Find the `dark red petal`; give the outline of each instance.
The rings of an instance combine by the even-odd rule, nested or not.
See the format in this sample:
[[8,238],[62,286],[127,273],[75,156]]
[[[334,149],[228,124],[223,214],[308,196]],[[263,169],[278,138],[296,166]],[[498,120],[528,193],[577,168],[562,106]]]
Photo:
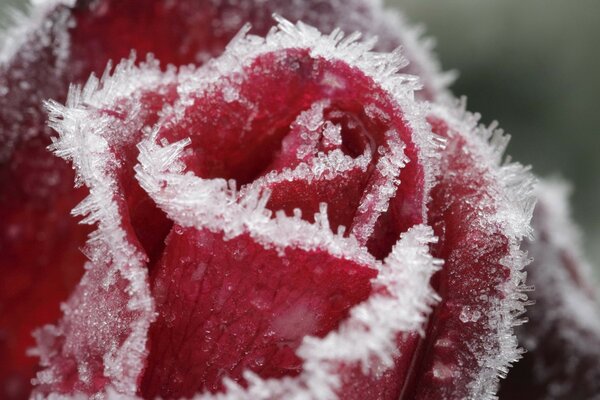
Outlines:
[[462,117],[459,111],[448,111],[438,106],[429,118],[434,131],[448,141],[442,157],[440,180],[434,188],[429,208],[429,219],[441,241],[434,248],[434,254],[445,260],[443,269],[433,277],[433,286],[441,297],[430,318],[422,349],[411,373],[411,382],[403,398],[430,399],[487,398],[497,391],[498,378],[519,355],[512,329],[516,316],[524,311],[523,294],[519,293],[523,277],[524,256],[518,248],[522,236],[528,234],[528,221],[531,211],[531,179],[519,165],[500,165],[503,146],[502,138],[497,134],[491,138],[491,130],[475,129],[475,120],[468,115]]
[[302,362],[295,353],[305,335],[322,337],[337,326],[352,306],[366,299],[371,291],[370,279],[377,275],[375,270],[351,261],[334,257],[326,252],[287,248],[282,255],[275,249],[267,249],[246,234],[225,241],[222,233],[213,233],[207,230],[184,229],[176,225],[168,238],[166,249],[153,277],[152,290],[160,317],[150,330],[150,353],[140,392],[146,399],[160,396],[164,398],[190,397],[198,392],[223,390],[222,381],[225,376],[240,381],[243,371],[248,369],[265,378],[299,374],[302,368]]
[[501,399],[581,399],[594,398],[600,391],[600,304],[598,294],[594,287],[590,269],[582,254],[578,231],[571,220],[568,212],[567,187],[563,182],[542,181],[537,188],[538,200],[533,220],[536,237],[527,243],[527,249],[534,260],[528,268],[529,281],[536,289],[529,295],[535,303],[527,312],[528,322],[517,331],[520,342],[527,351],[524,357],[509,374],[507,380],[501,385]]

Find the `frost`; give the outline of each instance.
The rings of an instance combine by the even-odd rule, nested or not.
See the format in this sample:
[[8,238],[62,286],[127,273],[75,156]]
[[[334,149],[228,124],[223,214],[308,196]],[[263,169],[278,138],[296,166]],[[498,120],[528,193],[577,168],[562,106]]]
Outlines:
[[357,212],[356,222],[353,227],[352,232],[361,243],[365,244],[373,232],[375,224],[380,215],[387,211],[390,199],[396,194],[397,187],[401,184],[400,178],[400,172],[409,160],[404,154],[405,145],[397,139],[398,133],[389,130],[386,134],[388,149],[381,147],[378,150],[381,157],[377,163],[376,168],[379,178],[373,183],[373,187],[367,189],[367,193],[362,200]]

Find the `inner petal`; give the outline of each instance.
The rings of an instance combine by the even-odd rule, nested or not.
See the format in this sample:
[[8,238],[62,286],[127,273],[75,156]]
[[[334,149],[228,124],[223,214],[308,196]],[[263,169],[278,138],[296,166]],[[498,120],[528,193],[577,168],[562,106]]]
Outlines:
[[223,389],[222,379],[226,376],[243,383],[242,372],[248,369],[265,378],[299,374],[302,362],[294,352],[305,335],[322,336],[336,328],[352,306],[368,298],[371,291],[371,279],[376,276],[376,271],[352,261],[335,257],[324,251],[308,251],[287,247],[282,255],[275,249],[267,249],[246,233],[226,241],[221,233],[180,227],[176,225],[167,239],[167,245],[153,279],[152,288],[160,316],[150,330],[150,353],[140,392],[146,398],[162,397],[175,398],[206,391],[216,392]]
[[[347,155],[355,157],[370,149],[373,153],[373,164],[376,165],[380,155],[391,152],[390,141],[402,145],[406,163],[402,170],[402,186],[397,176],[376,176],[369,186],[372,191],[380,191],[381,185],[391,180],[396,182],[387,195],[391,206],[368,208],[363,211],[373,214],[367,220],[377,222],[379,233],[365,238],[373,252],[379,258],[385,257],[402,232],[423,220],[424,175],[422,161],[412,137],[412,129],[408,127],[402,112],[388,94],[370,78],[344,62],[313,58],[306,49],[289,49],[258,56],[247,66],[218,80],[199,91],[192,91],[173,116],[165,118],[158,138],[173,142],[190,137],[192,143],[183,159],[188,170],[200,177],[234,179],[241,186],[268,172],[272,165],[278,170],[298,164],[296,147],[311,144],[294,142],[294,124],[300,114],[323,100],[329,103],[323,117],[331,121],[327,133],[311,151],[326,150],[336,146]],[[306,210],[313,211],[322,199],[316,196]],[[341,127],[341,143],[334,143],[336,126]],[[288,210],[299,205],[280,203],[276,205]],[[356,182],[356,190],[366,182],[362,179]],[[347,217],[343,225],[352,225]],[[287,186],[297,194],[299,189]],[[306,212],[304,216],[310,218],[312,212]]]

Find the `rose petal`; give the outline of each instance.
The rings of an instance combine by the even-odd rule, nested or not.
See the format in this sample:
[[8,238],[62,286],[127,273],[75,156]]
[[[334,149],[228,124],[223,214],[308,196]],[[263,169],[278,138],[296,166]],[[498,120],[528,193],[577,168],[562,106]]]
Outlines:
[[578,228],[571,221],[567,199],[569,189],[562,181],[541,181],[536,190],[539,200],[534,214],[533,223],[536,233],[536,239],[528,242],[527,247],[534,260],[528,270],[531,284],[535,286],[535,291],[530,295],[536,304],[527,311],[529,322],[518,330],[520,343],[528,350],[524,357],[509,374],[507,381],[502,384],[501,398],[556,399],[591,398],[600,392],[600,310],[598,295],[592,284],[591,269],[582,255]]
[[325,251],[306,251],[291,247],[281,252],[263,247],[247,234],[224,241],[223,234],[208,231],[175,227],[169,236],[163,256],[153,275],[153,293],[159,316],[149,332],[150,352],[140,391],[144,398],[162,397],[167,398],[191,397],[197,392],[222,390],[222,379],[226,377],[240,381],[245,370],[251,370],[264,378],[296,375],[301,372],[301,361],[295,353],[305,335],[322,337],[337,326],[352,306],[367,299],[371,290],[370,279],[376,275],[376,270],[345,260],[333,257]]
[[501,159],[507,140],[493,128],[477,127],[477,118],[460,109],[455,110],[436,105],[429,118],[434,132],[445,138],[447,143],[441,159],[440,180],[433,189],[429,212],[430,222],[441,241],[434,248],[434,254],[445,260],[444,267],[433,279],[433,286],[441,297],[430,318],[422,348],[411,373],[411,380],[401,398],[432,399],[473,398],[494,398],[498,383],[498,376],[503,376],[512,362],[521,357],[513,331],[513,326],[519,323],[518,316],[524,312],[525,300],[522,269],[526,263],[526,257],[519,247],[522,238],[530,234],[529,221],[533,207],[532,178],[520,164],[503,164]]

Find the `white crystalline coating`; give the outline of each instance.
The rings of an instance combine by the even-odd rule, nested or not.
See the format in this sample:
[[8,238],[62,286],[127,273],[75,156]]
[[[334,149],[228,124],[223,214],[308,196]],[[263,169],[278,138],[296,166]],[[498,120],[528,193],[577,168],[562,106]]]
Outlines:
[[[70,88],[66,106],[63,106],[53,100],[46,102],[46,107],[50,113],[50,122],[59,134],[60,141],[52,146],[57,150],[64,149],[69,153],[72,149],[61,143],[67,138],[75,142],[77,136],[86,136],[76,133],[76,128],[62,121],[64,112],[70,112],[75,113],[77,109],[84,114],[94,110],[113,105],[115,100],[140,94],[143,89],[158,89],[162,86],[175,83],[177,78],[176,69],[170,65],[164,72],[160,69],[159,61],[152,56],[148,56],[145,62],[136,65],[136,58],[133,52],[130,58],[122,61],[113,70],[110,62],[103,75],[100,79],[92,75],[83,87],[73,84]],[[111,126],[108,122],[102,121],[103,126],[94,129],[96,136],[100,137],[108,135],[101,129]],[[70,116],[74,124],[81,124],[83,120],[81,114]],[[136,110],[129,110],[132,119]],[[98,122],[88,124],[90,128],[94,127]],[[139,103],[131,102],[131,106],[139,106]],[[119,136],[115,135],[112,139],[119,140]],[[74,142],[67,143],[76,146]]]
[[337,149],[326,153],[317,153],[315,157],[308,162],[302,162],[292,169],[286,168],[279,172],[273,171],[263,176],[258,178],[243,188],[240,194],[243,197],[248,193],[277,182],[300,180],[311,182],[316,179],[323,179],[330,180],[345,172],[356,169],[365,172],[371,161],[371,155],[367,150],[360,157],[355,158],[345,155],[341,150]]
[[478,125],[479,115],[467,112],[464,99],[452,107],[434,104],[431,114],[446,122],[451,130],[465,139],[468,151],[472,152],[479,165],[487,171],[490,181],[498,183],[487,189],[492,191],[484,207],[489,206],[493,211],[491,215],[486,215],[483,221],[490,228],[499,227],[509,240],[508,255],[501,261],[510,272],[510,277],[501,289],[505,296],[502,300],[493,300],[488,317],[491,331],[495,332],[487,349],[487,354],[482,354],[480,360],[482,367],[478,376],[469,386],[469,399],[497,399],[496,392],[500,378],[505,377],[512,363],[521,358],[522,351],[519,347],[513,328],[523,322],[521,318],[528,304],[525,284],[526,273],[522,270],[530,261],[520,247],[521,240],[532,236],[530,222],[535,204],[534,187],[536,181],[528,168],[516,163],[504,162],[503,157],[509,138],[493,124],[489,127]]
[[[66,107],[52,101],[47,103],[51,126],[60,134],[51,147],[56,154],[72,162],[76,170],[78,184],[86,184],[91,194],[72,212],[85,216],[84,223],[97,224],[98,228],[88,239],[88,256],[92,260],[85,265],[86,272],[74,295],[63,306],[64,317],[56,327],[48,326],[37,332],[38,344],[35,354],[40,355],[42,366],[48,366],[53,353],[53,338],[62,335],[64,327],[85,330],[91,335],[81,344],[78,337],[66,337],[65,347],[72,356],[79,360],[80,379],[84,381],[87,368],[85,357],[85,346],[95,346],[106,350],[104,358],[104,374],[119,393],[131,395],[135,394],[146,351],[145,346],[148,328],[154,317],[154,310],[147,279],[146,258],[135,245],[129,242],[122,224],[123,217],[114,197],[118,187],[114,173],[115,158],[109,147],[124,139],[115,127],[135,120],[140,102],[136,98],[142,88],[154,88],[173,81],[175,77],[173,71],[161,72],[158,63],[151,59],[136,68],[133,58],[119,64],[111,77],[109,67],[101,80],[92,76],[83,89],[77,86],[71,87]],[[94,291],[100,281],[104,282],[101,289],[106,290],[114,285],[117,280],[125,280],[126,287],[114,291],[125,290],[128,297],[127,304],[115,304],[110,298],[98,299]],[[106,114],[100,114],[95,111],[117,99],[130,98],[132,107],[125,122]],[[57,380],[51,367],[38,373],[37,382],[41,384],[50,384]],[[117,342],[112,336],[116,327],[129,332],[123,343]],[[136,315],[132,321],[120,321],[119,306]],[[78,347],[82,355],[81,360],[77,354]]]
[[317,151],[319,140],[325,128],[324,110],[330,103],[326,101],[314,103],[311,108],[301,113],[291,125],[291,130],[297,129],[301,131],[301,138],[303,139],[303,143],[297,150],[297,154],[296,155],[299,160],[303,160],[308,156],[314,156]]
[[[352,228],[352,232],[362,244],[366,244],[368,240],[371,236],[378,218],[388,210],[390,200],[395,196],[398,187],[401,183],[400,178],[400,171],[410,160],[404,155],[405,144],[397,139],[399,135],[393,131],[388,131],[386,134],[388,148],[381,147],[376,150],[380,153],[380,157],[376,165],[377,172],[382,179],[372,185],[375,187],[368,188],[366,194],[362,199],[355,218],[360,219],[360,224]],[[366,219],[360,217],[366,215]]]

